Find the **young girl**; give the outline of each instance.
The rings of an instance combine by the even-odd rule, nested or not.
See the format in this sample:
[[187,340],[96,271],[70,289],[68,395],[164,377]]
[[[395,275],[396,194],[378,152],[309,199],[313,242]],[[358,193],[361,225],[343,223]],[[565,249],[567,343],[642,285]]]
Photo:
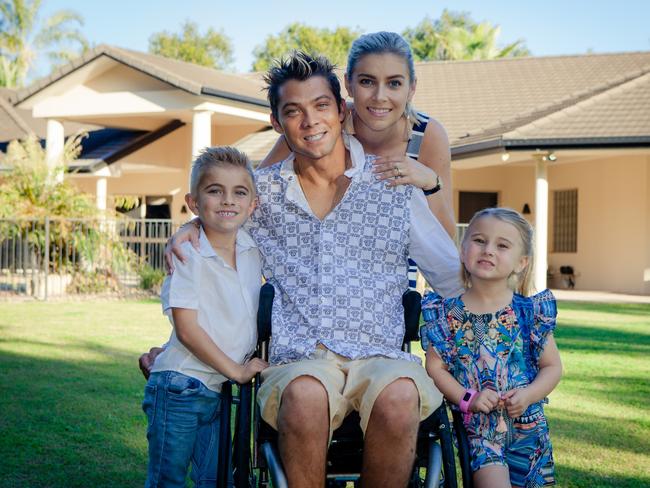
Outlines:
[[471,220],[461,246],[461,256],[466,292],[459,297],[444,299],[433,292],[423,299],[423,316],[426,323],[422,329],[422,343],[426,353],[426,368],[436,385],[450,402],[463,413],[468,434],[474,484],[478,487],[540,487],[554,484],[554,465],[547,424],[542,405],[560,379],[562,367],[558,350],[553,337],[557,313],[555,299],[549,289],[528,298],[533,257],[533,231],[527,221],[514,210],[503,208],[488,208],[477,213]]

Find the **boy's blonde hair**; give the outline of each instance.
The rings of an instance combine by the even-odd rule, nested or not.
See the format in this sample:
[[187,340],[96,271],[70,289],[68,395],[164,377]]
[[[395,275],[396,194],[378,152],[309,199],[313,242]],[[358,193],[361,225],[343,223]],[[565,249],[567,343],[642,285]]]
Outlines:
[[248,173],[251,179],[251,191],[255,194],[255,180],[251,163],[248,157],[242,152],[230,146],[215,146],[203,149],[193,163],[190,176],[190,192],[193,197],[197,196],[200,183],[207,169],[215,167],[219,167],[230,166],[242,168]]
[[[534,232],[532,227],[524,217],[516,211],[512,209],[503,207],[497,208],[487,208],[480,211],[475,214],[470,221],[462,240],[461,247],[464,248],[470,236],[470,229],[475,222],[485,217],[492,217],[512,225],[517,229],[520,235],[522,243],[522,254],[528,258],[528,262],[525,268],[519,273],[513,272],[509,278],[509,284],[514,291],[525,296],[529,295],[532,289],[532,272],[534,261]],[[463,264],[461,268],[461,278],[466,289],[471,287],[471,276]]]

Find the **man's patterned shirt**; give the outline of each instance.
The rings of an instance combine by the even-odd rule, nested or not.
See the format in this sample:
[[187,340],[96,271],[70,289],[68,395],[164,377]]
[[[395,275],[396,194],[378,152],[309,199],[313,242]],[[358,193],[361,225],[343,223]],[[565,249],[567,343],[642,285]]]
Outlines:
[[[412,199],[417,189],[408,185],[388,189],[384,183],[376,180],[371,170],[374,156],[365,156],[357,140],[346,136],[346,145],[350,148],[352,167],[344,173],[352,180],[340,203],[321,221],[310,209],[293,168],[293,154],[284,161],[256,172],[259,203],[249,222],[248,228],[263,254],[263,274],[276,290],[272,318],[273,331],[270,347],[270,360],[273,365],[307,359],[319,344],[345,357],[356,359],[378,356],[418,361],[416,357],[401,351],[404,332],[402,294],[408,288],[407,261],[410,251],[427,278],[444,281],[441,293],[460,291],[457,254],[451,240],[447,237],[420,247],[433,248],[434,260],[443,270],[428,276],[419,258],[412,253]],[[440,227],[435,231],[447,234],[430,212],[422,195],[427,215]]]

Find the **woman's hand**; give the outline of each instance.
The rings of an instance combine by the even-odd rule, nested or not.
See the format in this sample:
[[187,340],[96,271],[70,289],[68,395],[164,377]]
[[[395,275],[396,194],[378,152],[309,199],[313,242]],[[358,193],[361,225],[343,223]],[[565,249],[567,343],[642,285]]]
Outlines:
[[200,223],[198,219],[194,219],[182,225],[168,241],[165,247],[165,262],[169,274],[172,274],[174,270],[172,255],[175,255],[184,264],[186,257],[182,254],[181,245],[183,242],[190,241],[192,245],[195,249],[199,250]]
[[407,156],[403,155],[402,156],[386,157],[378,157],[374,162],[373,172],[378,180],[387,180],[387,186],[392,187],[400,185],[409,184],[413,185],[424,190],[432,189],[438,184],[439,180],[436,172],[427,166]]

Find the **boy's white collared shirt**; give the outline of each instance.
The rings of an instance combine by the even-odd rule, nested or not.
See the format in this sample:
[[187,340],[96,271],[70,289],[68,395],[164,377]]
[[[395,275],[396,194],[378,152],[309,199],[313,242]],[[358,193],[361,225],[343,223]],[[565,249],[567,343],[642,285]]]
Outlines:
[[[171,308],[183,308],[197,310],[198,323],[221,350],[236,362],[241,363],[253,352],[257,339],[256,319],[261,281],[261,262],[258,248],[248,233],[239,229],[236,242],[236,257],[237,269],[233,269],[214,251],[202,228],[199,237],[200,248],[198,252],[188,241],[182,245],[183,254],[188,258],[184,265],[174,257],[175,272],[165,279],[161,292],[162,308],[172,322]],[[173,370],[198,379],[213,391],[220,391],[221,384],[228,379],[195,357],[177,338],[173,330],[168,345],[155,362],[151,372]]]

